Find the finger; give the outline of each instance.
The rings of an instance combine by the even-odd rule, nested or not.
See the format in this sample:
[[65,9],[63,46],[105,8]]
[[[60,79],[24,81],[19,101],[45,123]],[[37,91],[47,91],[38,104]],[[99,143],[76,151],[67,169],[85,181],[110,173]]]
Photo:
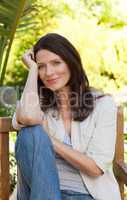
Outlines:
[[32,50],[31,55],[31,57],[34,61],[34,54]]
[[29,56],[30,56],[30,58],[34,60],[34,57],[33,48],[30,49],[29,48],[25,54]]
[[33,52],[33,50],[32,49],[28,49],[25,53],[25,55],[32,54]]

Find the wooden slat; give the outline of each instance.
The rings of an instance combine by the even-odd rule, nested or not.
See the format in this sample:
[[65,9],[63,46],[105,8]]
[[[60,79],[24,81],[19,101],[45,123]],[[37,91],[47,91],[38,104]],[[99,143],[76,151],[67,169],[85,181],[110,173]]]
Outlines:
[[121,193],[122,199],[124,199],[124,184],[122,180],[122,179],[119,178],[117,169],[118,169],[117,163],[119,162],[124,163],[124,133],[123,135],[124,131],[124,122],[123,109],[122,107],[118,107],[117,118],[117,134],[116,143],[115,154],[114,163],[113,167],[116,178],[119,184],[120,191]]
[[8,117],[0,117],[0,200],[8,200],[9,198],[10,187],[9,178],[9,131],[14,131],[14,129],[12,127],[12,119]]
[[117,162],[115,166],[117,173],[117,175],[122,182],[126,185],[127,185],[127,164],[124,163],[120,161],[118,162]]
[[123,109],[122,107],[118,107],[117,120],[117,138],[116,142],[115,157],[115,161],[123,160],[124,162],[124,122]]
[[0,117],[0,132],[3,133],[5,132],[14,131],[13,127],[12,126],[12,119],[8,117]]
[[9,181],[9,133],[1,132],[0,133],[0,200],[8,200],[9,198],[9,192],[10,188]]

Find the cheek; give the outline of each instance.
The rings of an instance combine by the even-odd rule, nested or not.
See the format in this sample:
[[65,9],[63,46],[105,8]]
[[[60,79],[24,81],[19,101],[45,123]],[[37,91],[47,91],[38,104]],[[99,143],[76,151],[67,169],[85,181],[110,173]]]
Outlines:
[[69,80],[71,76],[70,70],[67,68],[65,72],[65,76],[67,80],[68,79]]
[[71,75],[69,68],[66,66],[65,66],[59,70],[59,74],[63,75],[64,77],[69,79]]
[[38,74],[39,78],[43,81],[44,81],[44,78],[45,76],[43,72],[39,71]]

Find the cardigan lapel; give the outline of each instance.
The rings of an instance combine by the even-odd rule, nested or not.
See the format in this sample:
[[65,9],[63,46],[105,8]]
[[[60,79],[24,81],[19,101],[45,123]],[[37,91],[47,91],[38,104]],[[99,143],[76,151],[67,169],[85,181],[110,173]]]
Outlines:
[[82,122],[80,122],[72,121],[72,125],[71,130],[72,128],[71,135],[72,145],[74,149],[76,149],[83,153],[85,153],[86,152],[89,145],[89,143],[91,139],[93,136],[95,130],[96,129],[91,127],[91,128],[92,129],[88,128],[86,121],[85,120],[82,125]]

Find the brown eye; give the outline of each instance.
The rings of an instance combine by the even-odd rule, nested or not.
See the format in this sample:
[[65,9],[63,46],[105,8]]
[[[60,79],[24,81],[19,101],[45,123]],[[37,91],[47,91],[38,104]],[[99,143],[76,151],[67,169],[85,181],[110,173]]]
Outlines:
[[42,65],[39,65],[38,68],[39,70],[44,68],[46,66]]
[[54,65],[58,65],[62,63],[59,61],[54,61]]

